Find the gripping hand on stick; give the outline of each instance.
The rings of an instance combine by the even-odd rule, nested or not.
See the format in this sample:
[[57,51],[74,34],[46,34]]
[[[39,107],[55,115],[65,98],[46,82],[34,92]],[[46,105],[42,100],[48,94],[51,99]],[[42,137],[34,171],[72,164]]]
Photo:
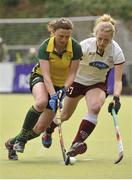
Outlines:
[[53,111],[53,112],[57,112],[58,104],[58,95],[56,94],[51,96],[50,97],[49,104],[51,108]]
[[62,102],[66,95],[67,90],[66,87],[62,88],[61,90],[57,91],[58,99],[59,97],[60,102]]
[[112,114],[112,111],[113,107],[116,113],[117,115],[118,113],[118,112],[121,106],[120,99],[119,97],[114,96],[113,101],[109,103],[108,110],[108,112]]

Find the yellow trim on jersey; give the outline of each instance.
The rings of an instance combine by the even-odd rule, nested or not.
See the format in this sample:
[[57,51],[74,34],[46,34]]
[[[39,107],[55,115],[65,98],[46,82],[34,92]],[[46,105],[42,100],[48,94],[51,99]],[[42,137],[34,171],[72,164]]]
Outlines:
[[69,38],[68,43],[66,48],[66,52],[67,51],[72,53],[72,42],[71,38]]
[[[49,52],[53,52],[54,48],[54,38],[56,37],[51,37],[48,43],[47,49],[45,49]],[[66,47],[66,51],[71,52],[72,52],[72,41],[70,37],[69,39]]]
[[51,37],[48,43],[47,49],[45,49],[49,52],[53,52],[54,48],[54,37]]

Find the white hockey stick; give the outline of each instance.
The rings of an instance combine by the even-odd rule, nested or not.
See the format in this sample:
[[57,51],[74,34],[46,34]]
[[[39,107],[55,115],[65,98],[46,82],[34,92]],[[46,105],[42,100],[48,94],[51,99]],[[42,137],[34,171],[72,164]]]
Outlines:
[[123,150],[123,145],[121,136],[120,131],[118,125],[117,115],[116,114],[114,108],[112,110],[112,115],[114,123],[115,131],[118,145],[118,153],[119,157],[118,158],[115,162],[115,164],[119,163],[123,158],[123,153],[124,155]]

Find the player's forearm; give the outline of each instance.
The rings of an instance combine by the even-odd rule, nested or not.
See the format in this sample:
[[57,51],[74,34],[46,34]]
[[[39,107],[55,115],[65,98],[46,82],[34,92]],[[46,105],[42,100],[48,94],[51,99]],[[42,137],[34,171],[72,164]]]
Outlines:
[[119,82],[115,82],[114,87],[114,94],[113,95],[117,97],[120,97],[122,89],[122,81],[117,81]]
[[68,77],[64,85],[66,88],[69,88],[72,84],[75,78],[75,75]]
[[53,84],[51,79],[50,70],[49,61],[45,60],[40,60],[39,63],[40,61],[40,66],[42,74],[44,79],[44,83],[49,94],[52,95],[56,94]]
[[71,66],[69,70],[69,73],[67,79],[65,83],[65,87],[68,88],[71,86],[75,78],[79,64],[79,60],[77,61],[72,61]]
[[50,78],[51,77],[46,77],[45,75],[44,82],[47,90],[50,95],[55,95],[56,93],[52,82]]

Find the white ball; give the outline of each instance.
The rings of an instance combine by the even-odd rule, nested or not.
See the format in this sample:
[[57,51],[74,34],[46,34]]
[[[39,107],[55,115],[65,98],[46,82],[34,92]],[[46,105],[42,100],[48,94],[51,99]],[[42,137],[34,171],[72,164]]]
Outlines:
[[75,164],[76,160],[74,157],[70,157],[70,163],[71,165]]

